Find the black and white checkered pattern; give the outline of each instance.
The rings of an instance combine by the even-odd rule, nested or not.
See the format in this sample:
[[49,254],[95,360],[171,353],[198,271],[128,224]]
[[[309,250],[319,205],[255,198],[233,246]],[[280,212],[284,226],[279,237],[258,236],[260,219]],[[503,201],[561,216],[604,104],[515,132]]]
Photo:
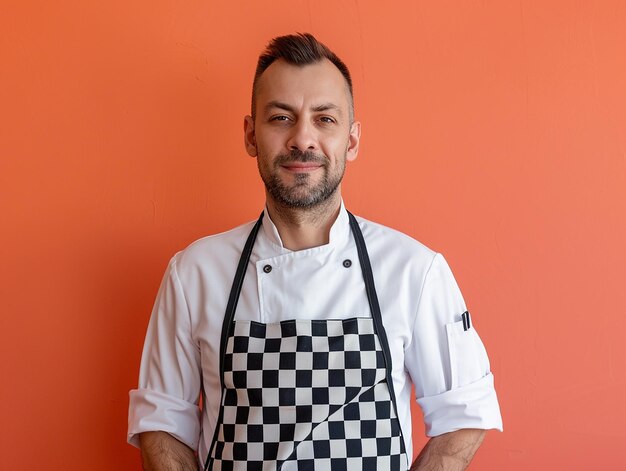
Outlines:
[[256,470],[393,470],[406,469],[408,465],[400,429],[387,384],[384,356],[371,318],[353,318],[345,320],[292,320],[274,324],[240,321],[233,322],[228,340],[224,362],[224,391],[221,422],[211,456],[211,469]]

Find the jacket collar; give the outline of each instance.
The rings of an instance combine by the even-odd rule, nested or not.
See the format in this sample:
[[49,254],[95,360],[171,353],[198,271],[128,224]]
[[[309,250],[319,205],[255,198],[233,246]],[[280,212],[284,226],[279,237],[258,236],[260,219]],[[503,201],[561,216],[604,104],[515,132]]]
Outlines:
[[[329,243],[313,249],[319,249],[326,248],[331,249],[344,246],[349,242],[351,232],[350,230],[348,214],[342,199],[339,213],[330,230],[329,237]],[[264,216],[262,224],[262,231],[264,236],[269,242],[278,247],[285,253],[292,251],[284,247],[278,231],[270,217],[266,206],[264,209]]]

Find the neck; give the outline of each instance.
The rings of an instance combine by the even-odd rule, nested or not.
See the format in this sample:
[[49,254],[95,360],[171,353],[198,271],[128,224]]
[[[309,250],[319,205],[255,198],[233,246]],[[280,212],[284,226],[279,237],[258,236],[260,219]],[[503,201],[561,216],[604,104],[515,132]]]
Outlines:
[[275,225],[285,248],[295,251],[321,246],[329,243],[330,230],[340,211],[341,199],[338,191],[327,200],[312,208],[293,208],[282,205],[271,199],[268,194],[267,201],[267,207],[270,218]]

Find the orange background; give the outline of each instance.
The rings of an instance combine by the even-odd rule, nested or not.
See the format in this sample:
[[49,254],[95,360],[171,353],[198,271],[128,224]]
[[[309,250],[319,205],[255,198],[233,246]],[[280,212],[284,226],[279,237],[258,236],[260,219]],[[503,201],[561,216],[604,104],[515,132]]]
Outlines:
[[[143,0],[95,2],[3,1],[0,11],[0,254],[2,265],[0,280],[0,460],[2,469],[106,470],[139,468],[138,451],[125,444],[128,390],[136,386],[143,337],[159,281],[170,257],[197,237],[226,229],[257,216],[264,200],[254,161],[244,154],[241,118],[248,112],[251,81],[257,55],[271,36],[309,30],[333,48],[351,67],[355,82],[357,115],[364,125],[359,160],[349,165],[344,194],[347,205],[355,213],[402,230],[445,254],[453,269],[490,355],[505,424],[505,434],[490,433],[472,468],[478,470],[616,469],[626,465],[625,341],[626,331],[626,1],[401,1],[383,6],[382,2],[236,1],[232,2]],[[424,443],[418,418],[416,444]]]

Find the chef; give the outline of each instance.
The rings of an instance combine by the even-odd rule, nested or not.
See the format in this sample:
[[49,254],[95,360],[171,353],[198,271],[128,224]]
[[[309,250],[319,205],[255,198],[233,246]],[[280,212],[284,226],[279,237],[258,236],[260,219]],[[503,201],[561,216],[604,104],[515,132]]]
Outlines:
[[[145,470],[374,470],[465,469],[489,429],[503,429],[488,358],[456,283],[444,258],[406,235],[349,213],[340,194],[346,163],[357,158],[361,129],[354,117],[352,84],[348,68],[335,54],[308,33],[274,38],[259,58],[253,84],[252,113],[243,120],[246,152],[255,159],[266,190],[266,206],[257,220],[223,233],[200,239],[172,258],[158,293],[144,344],[138,388],[130,392],[128,441],[141,449]],[[412,464],[410,396],[414,386],[430,441]]]

